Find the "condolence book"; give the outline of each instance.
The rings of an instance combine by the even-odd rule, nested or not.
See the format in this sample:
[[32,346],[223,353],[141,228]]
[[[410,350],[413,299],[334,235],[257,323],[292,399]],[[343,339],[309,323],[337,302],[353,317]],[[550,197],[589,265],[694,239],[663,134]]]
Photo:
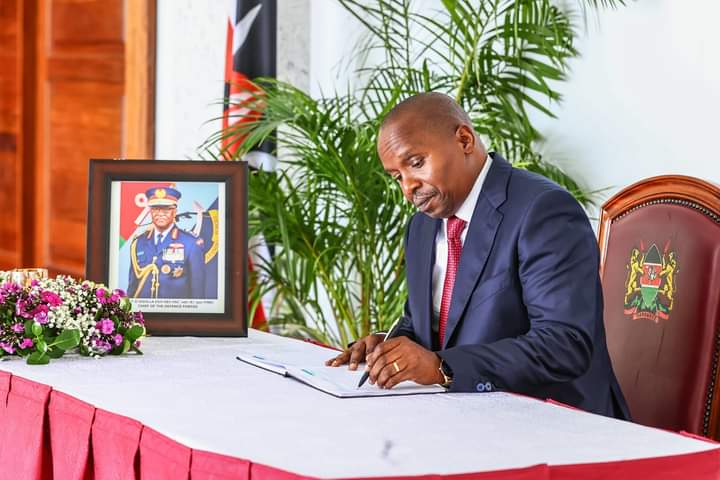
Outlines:
[[355,371],[348,370],[347,366],[335,367],[324,366],[324,362],[337,353],[331,350],[308,343],[298,341],[291,344],[280,346],[276,344],[270,345],[255,345],[244,347],[236,359],[280,375],[293,378],[312,387],[329,394],[341,398],[382,396],[436,393],[446,392],[445,388],[438,385],[423,386],[411,381],[403,382],[388,390],[378,388],[368,382],[358,389],[357,386],[364,370],[363,364]]

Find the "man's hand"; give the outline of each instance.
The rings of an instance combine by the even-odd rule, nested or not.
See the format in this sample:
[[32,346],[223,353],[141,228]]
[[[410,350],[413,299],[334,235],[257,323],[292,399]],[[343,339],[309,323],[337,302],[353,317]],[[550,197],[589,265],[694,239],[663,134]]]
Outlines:
[[366,361],[367,355],[373,351],[377,345],[381,343],[384,339],[384,334],[372,334],[358,340],[350,347],[334,358],[324,362],[328,366],[340,366],[349,363],[349,370],[357,370],[359,364]]
[[382,388],[390,389],[402,381],[410,380],[423,385],[438,384],[443,382],[444,378],[439,370],[440,364],[440,358],[433,352],[428,350],[406,337],[396,337],[378,345],[367,355],[366,360],[368,364],[370,383]]

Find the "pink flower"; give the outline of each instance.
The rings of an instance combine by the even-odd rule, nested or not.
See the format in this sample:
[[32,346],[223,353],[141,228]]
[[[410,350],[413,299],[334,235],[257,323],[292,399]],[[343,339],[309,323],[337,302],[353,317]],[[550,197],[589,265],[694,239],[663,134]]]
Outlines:
[[33,346],[33,340],[29,338],[24,338],[21,343],[20,342],[19,348],[24,349],[32,348]]
[[133,345],[135,346],[133,347],[140,348],[141,346],[141,342],[142,341],[138,340],[136,341],[135,341]]
[[17,323],[12,326],[12,331],[15,333],[22,333],[24,330],[24,325],[21,323]]
[[6,342],[0,342],[0,348],[1,348],[6,352],[10,354],[14,354],[16,350],[15,349],[12,345]]
[[26,300],[21,299],[17,301],[16,306],[16,315],[21,317],[24,318],[32,318],[32,315],[27,311],[28,303]]
[[115,329],[113,321],[107,318],[104,318],[96,323],[95,328],[99,330],[102,334],[106,335],[110,335]]
[[117,295],[118,297],[123,298],[127,296],[125,291],[124,291],[121,289],[117,289],[113,290],[113,295]]
[[53,292],[49,291],[43,291],[41,294],[41,298],[43,302],[50,304],[52,306],[60,306],[63,302],[60,296]]
[[119,334],[117,334],[113,337],[115,345],[118,346],[122,344],[123,342],[123,336]]
[[43,325],[48,323],[48,309],[47,305],[38,305],[33,311],[33,318],[39,323]]
[[108,299],[107,298],[107,291],[103,288],[98,288],[95,293],[99,303],[103,304],[107,303]]

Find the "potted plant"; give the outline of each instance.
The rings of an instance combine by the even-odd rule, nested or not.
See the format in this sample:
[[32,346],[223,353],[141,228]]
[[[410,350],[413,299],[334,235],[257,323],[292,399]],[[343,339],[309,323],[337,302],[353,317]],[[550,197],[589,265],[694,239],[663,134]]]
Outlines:
[[[292,85],[269,79],[255,80],[262,91],[241,121],[213,135],[205,146],[216,156],[224,154],[220,145],[239,144],[236,159],[270,138],[282,148],[281,168],[274,173],[254,172],[249,178],[249,233],[260,234],[276,248],[273,260],[256,266],[262,272],[253,298],[272,288],[276,294],[270,320],[282,333],[307,336],[326,343],[341,346],[352,340],[386,327],[401,314],[405,299],[402,241],[405,224],[412,212],[401,193],[384,172],[376,151],[376,137],[382,117],[400,100],[421,91],[441,91],[453,96],[470,114],[476,130],[490,149],[499,151],[514,164],[545,175],[570,190],[582,204],[591,204],[591,197],[573,179],[538,153],[537,146],[542,137],[530,122],[530,108],[552,117],[551,106],[560,99],[559,87],[566,74],[568,60],[576,56],[573,13],[549,0],[442,1],[443,10],[430,15],[412,9],[409,0],[377,0],[370,2],[339,0],[370,32],[360,52],[382,51],[383,60],[379,64],[361,68],[358,74],[367,81],[354,92],[315,99]],[[622,0],[577,0],[582,8],[622,4]]]

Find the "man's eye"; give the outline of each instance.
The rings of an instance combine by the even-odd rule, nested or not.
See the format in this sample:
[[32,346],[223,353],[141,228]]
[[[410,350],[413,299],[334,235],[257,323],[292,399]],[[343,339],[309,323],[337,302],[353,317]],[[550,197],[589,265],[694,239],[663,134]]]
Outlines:
[[397,182],[400,182],[401,180],[401,175],[395,175],[397,176],[393,176],[392,179]]
[[417,157],[412,160],[410,164],[412,168],[418,168],[422,166],[424,162],[424,158],[420,157]]

